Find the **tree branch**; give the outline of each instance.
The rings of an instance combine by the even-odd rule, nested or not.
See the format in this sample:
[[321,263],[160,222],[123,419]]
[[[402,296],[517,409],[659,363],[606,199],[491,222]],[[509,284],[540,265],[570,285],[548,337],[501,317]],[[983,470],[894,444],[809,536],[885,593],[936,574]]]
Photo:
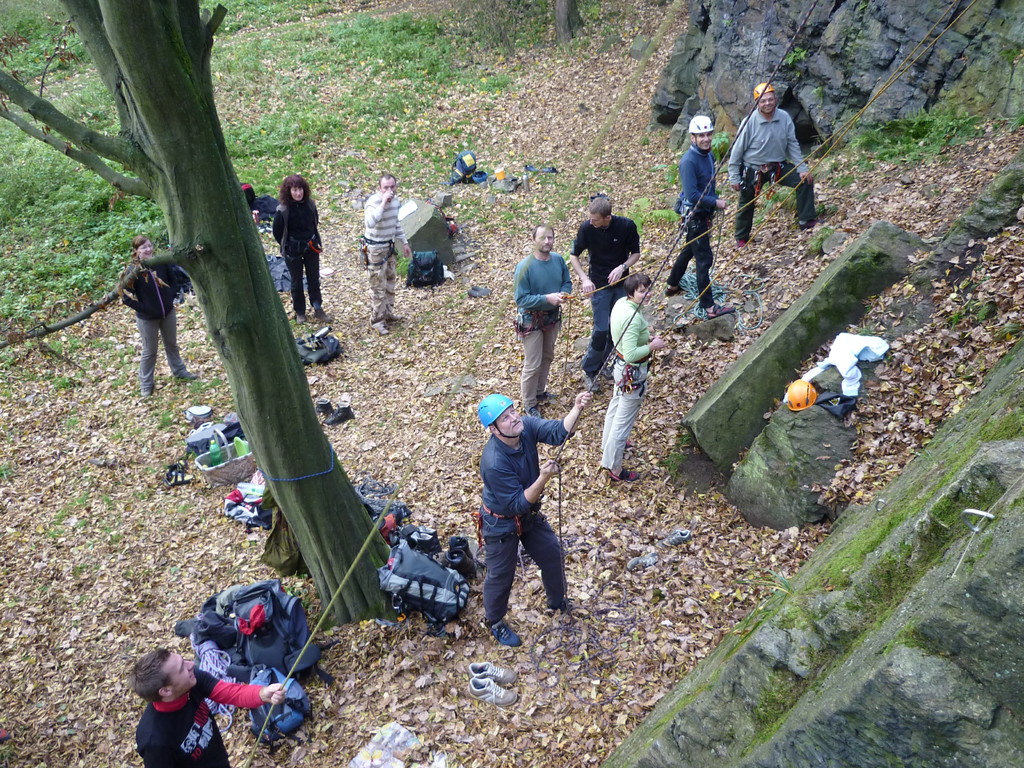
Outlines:
[[118,300],[127,286],[133,283],[143,268],[142,265],[133,263],[124,270],[114,290],[110,291],[99,300],[88,305],[80,311],[53,324],[47,324],[41,323],[27,332],[15,331],[8,331],[6,338],[0,339],[0,350],[27,341],[40,338],[65,329],[84,320]]
[[59,152],[73,159],[96,173],[115,187],[129,194],[152,198],[152,192],[146,184],[138,179],[121,174],[109,166],[96,154],[79,149],[64,139],[40,129],[17,114],[0,106],[0,118],[8,120],[25,133],[47,144]]
[[105,158],[119,163],[130,168],[139,160],[138,155],[125,140],[108,136],[89,129],[64,114],[48,101],[35,95],[5,71],[0,70],[0,90],[24,111],[69,140]]

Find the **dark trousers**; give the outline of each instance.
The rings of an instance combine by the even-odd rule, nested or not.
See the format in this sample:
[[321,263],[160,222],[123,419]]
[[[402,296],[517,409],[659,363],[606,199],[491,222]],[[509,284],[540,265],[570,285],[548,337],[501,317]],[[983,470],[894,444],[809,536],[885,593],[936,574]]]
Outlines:
[[307,247],[303,254],[298,257],[287,256],[285,260],[291,280],[291,293],[293,309],[297,315],[304,315],[306,311],[306,305],[303,287],[303,271],[305,271],[306,281],[310,302],[314,308],[322,307],[322,300],[320,284],[320,255]]
[[678,287],[686,271],[691,259],[695,259],[696,281],[700,307],[706,310],[712,307],[714,303],[710,286],[710,271],[713,261],[709,232],[712,217],[706,213],[694,212],[688,222],[685,234],[687,242],[675,262],[668,279],[668,285]]
[[[740,188],[739,205],[735,222],[735,239],[740,240],[749,240],[754,216],[755,187],[757,168],[746,168]],[[791,163],[781,162],[780,178],[776,182],[791,188],[796,188],[797,208],[797,219],[800,224],[816,218],[813,184],[800,184],[800,177]]]
[[612,287],[605,287],[595,292],[591,298],[591,303],[593,315],[593,328],[589,346],[582,361],[582,368],[585,373],[592,378],[597,376],[604,362],[610,355],[614,346],[614,341],[611,337],[610,328],[610,315],[614,303],[626,294],[621,282]]
[[557,608],[562,605],[565,597],[565,586],[562,569],[562,553],[557,537],[543,515],[537,514],[524,521],[524,530],[520,536],[510,533],[500,537],[485,537],[486,553],[486,575],[483,591],[483,602],[487,623],[492,625],[503,619],[507,612],[509,598],[517,564],[519,541],[539,567],[549,607]]

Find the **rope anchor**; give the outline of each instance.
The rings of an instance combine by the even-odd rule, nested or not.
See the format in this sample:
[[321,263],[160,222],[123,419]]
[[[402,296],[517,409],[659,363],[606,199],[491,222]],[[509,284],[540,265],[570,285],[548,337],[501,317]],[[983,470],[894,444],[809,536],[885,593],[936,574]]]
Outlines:
[[953,578],[956,574],[960,566],[965,558],[969,548],[975,537],[982,529],[986,520],[991,520],[996,519],[994,515],[986,511],[970,508],[965,508],[960,515],[961,521],[972,533],[956,566],[949,578]]

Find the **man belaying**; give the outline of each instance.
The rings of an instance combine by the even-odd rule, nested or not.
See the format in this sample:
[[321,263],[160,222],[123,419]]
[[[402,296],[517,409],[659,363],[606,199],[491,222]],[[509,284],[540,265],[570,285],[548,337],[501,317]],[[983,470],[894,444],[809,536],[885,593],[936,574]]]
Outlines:
[[491,433],[480,460],[480,472],[483,483],[481,527],[485,544],[487,572],[483,590],[485,617],[492,633],[500,644],[512,647],[521,646],[521,640],[505,621],[520,542],[540,569],[549,609],[557,611],[568,611],[563,564],[563,553],[558,539],[541,510],[541,500],[546,484],[560,470],[555,460],[539,461],[537,442],[560,446],[569,437],[583,411],[593,399],[590,391],[576,394],[573,409],[561,420],[545,420],[519,414],[508,397],[498,394],[487,395],[477,406],[480,423]]
[[741,248],[748,242],[753,224],[754,202],[762,187],[777,183],[796,188],[798,227],[803,230],[810,230],[817,224],[812,176],[802,154],[792,119],[786,111],[778,109],[775,88],[767,82],[756,85],[753,92],[756,109],[742,124],[731,151],[728,169],[731,188],[740,192],[739,202],[735,222],[736,245]]

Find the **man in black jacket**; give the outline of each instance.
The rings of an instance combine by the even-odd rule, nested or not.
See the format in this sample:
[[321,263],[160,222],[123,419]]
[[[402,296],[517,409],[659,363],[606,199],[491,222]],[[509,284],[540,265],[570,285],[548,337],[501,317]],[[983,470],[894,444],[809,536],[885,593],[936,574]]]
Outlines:
[[[585,385],[589,391],[597,391],[596,380],[603,362],[607,360],[614,346],[610,335],[609,326],[611,310],[617,300],[626,295],[619,281],[628,276],[629,270],[640,258],[640,240],[636,224],[629,218],[612,215],[611,203],[606,196],[597,196],[590,202],[589,219],[581,224],[572,247],[570,260],[573,270],[580,280],[582,294],[590,296],[593,314],[593,328],[589,346],[582,361]],[[589,268],[585,273],[579,258],[584,251],[589,251]]]

